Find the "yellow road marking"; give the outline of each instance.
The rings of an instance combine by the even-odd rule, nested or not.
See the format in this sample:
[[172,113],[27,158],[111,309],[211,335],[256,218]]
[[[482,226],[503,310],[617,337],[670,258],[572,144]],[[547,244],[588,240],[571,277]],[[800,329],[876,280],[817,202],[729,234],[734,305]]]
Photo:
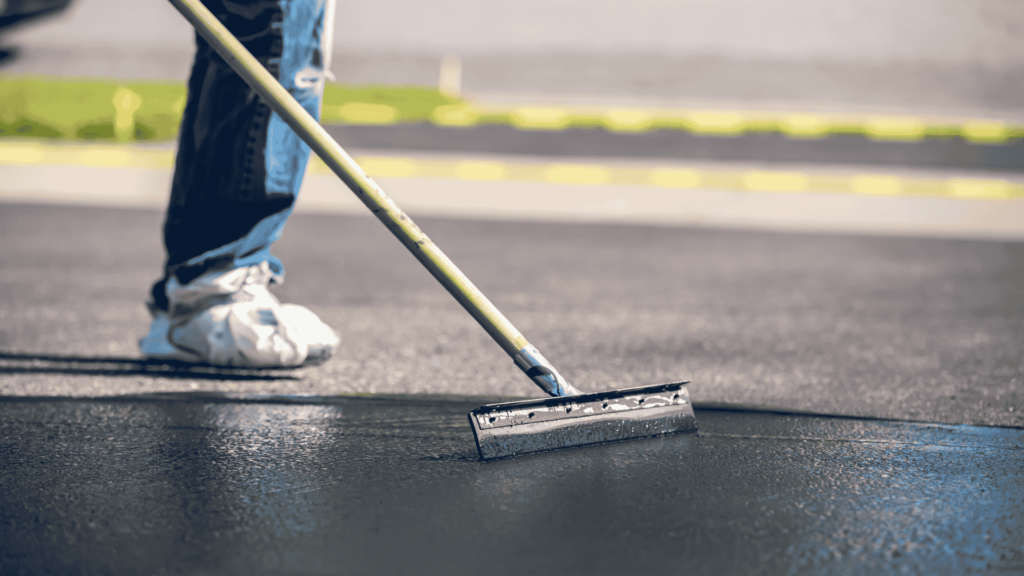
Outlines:
[[870,138],[881,140],[898,140],[915,141],[923,139],[926,135],[927,126],[921,119],[914,117],[887,116],[869,118],[864,124],[864,133]]
[[794,137],[803,138],[814,137],[818,138],[826,136],[832,129],[832,122],[827,116],[810,114],[787,114],[782,116],[779,122],[779,128],[781,132]]
[[46,155],[46,150],[42,147],[30,145],[16,146],[9,146],[5,145],[0,147],[0,163],[9,165],[30,164],[40,164],[45,163]]
[[503,163],[490,161],[465,161],[456,163],[454,173],[456,178],[464,180],[472,180],[495,181],[506,179],[508,171]]
[[685,121],[690,131],[701,134],[715,134],[730,135],[742,133],[747,130],[750,121],[749,117],[739,112],[721,111],[697,111],[684,114]]
[[[380,125],[427,121],[443,126],[508,125],[531,130],[558,130],[601,127],[614,132],[644,132],[654,130],[677,130],[703,135],[732,136],[751,133],[777,133],[793,138],[823,138],[831,135],[854,134],[877,140],[916,141],[932,138],[960,138],[973,143],[994,144],[1019,142],[1024,136],[1024,121],[1019,117],[982,117],[946,115],[913,110],[905,114],[879,114],[860,112],[734,108],[705,108],[680,104],[561,104],[525,101],[501,102],[432,95],[430,88],[332,86],[321,116],[325,123]],[[187,102],[183,84],[139,83],[124,85],[103,81],[69,81],[3,74],[0,83],[15,90],[10,94],[33,95],[68,90],[68,106],[55,106],[54,102],[18,103],[19,95],[0,114],[8,125],[3,134],[30,134],[24,130],[37,130],[36,135],[53,131],[72,140],[82,136],[81,129],[110,131],[124,143],[139,137],[171,138]]]
[[[821,138],[836,134],[862,135],[875,140],[904,141],[919,141],[929,138],[961,137],[970,142],[997,144],[1024,137],[1024,124],[1015,124],[993,119],[932,116],[892,115],[872,115],[852,113],[805,113],[794,111],[727,110],[642,107],[560,106],[530,105],[508,106],[467,101],[457,104],[441,106],[433,111],[429,120],[440,126],[473,126],[483,124],[505,124],[528,130],[560,130],[600,126],[615,132],[644,132],[654,130],[679,130],[704,135],[732,136],[757,132],[772,132],[795,138]],[[325,109],[323,119],[328,122],[346,120]],[[396,117],[393,124],[403,121]]]
[[1020,195],[1020,190],[1014,190],[1014,186],[1008,182],[988,180],[952,178],[946,182],[947,192],[949,196],[961,198],[987,198],[991,199],[1006,198]]
[[481,115],[480,111],[471,106],[462,104],[440,106],[434,109],[431,114],[431,119],[434,124],[441,126],[450,126],[463,127],[472,126],[478,123]]
[[613,108],[605,111],[602,117],[602,123],[604,127],[612,131],[631,132],[641,132],[650,130],[654,122],[654,116],[648,111],[642,109],[630,108]]
[[372,177],[392,177],[405,178],[414,176],[421,172],[419,163],[411,159],[387,157],[364,157],[357,162],[363,168],[366,173]]
[[[977,200],[1024,199],[1024,183],[998,179],[958,178],[920,178],[883,174],[850,174],[791,171],[702,169],[696,167],[662,166],[641,167],[575,163],[422,158],[399,156],[368,155],[356,157],[356,162],[373,178],[442,178],[476,181],[525,181],[580,185],[639,185],[682,190],[692,188],[749,192],[854,194],[861,195],[944,197]],[[52,144],[39,141],[0,140],[0,166],[57,165],[167,169],[173,166],[173,150],[166,148],[148,148],[111,144]],[[329,174],[329,169],[315,156],[310,167],[312,173]]]
[[571,164],[555,163],[547,166],[545,172],[545,180],[556,183],[573,184],[589,184],[591,185],[608,183],[611,179],[611,174],[609,170],[601,166],[593,165]]
[[559,130],[568,127],[572,114],[567,110],[559,108],[537,107],[521,107],[511,111],[509,117],[510,124],[520,128],[527,129]]
[[850,185],[853,191],[859,194],[866,195],[899,195],[903,188],[903,179],[895,176],[879,175],[860,175],[852,178]]
[[88,148],[81,151],[80,162],[82,165],[99,167],[120,167],[131,166],[134,159],[130,150],[114,148],[100,148]]
[[654,186],[670,188],[694,188],[701,185],[702,175],[699,170],[689,169],[667,168],[659,168],[651,171],[650,176],[650,181]]
[[324,105],[321,116],[337,119],[350,124],[384,125],[393,124],[399,121],[401,114],[397,108],[390,105],[353,102],[341,105]]
[[808,189],[809,178],[805,174],[797,172],[765,171],[751,171],[744,174],[744,185],[746,189],[779,192],[802,192]]

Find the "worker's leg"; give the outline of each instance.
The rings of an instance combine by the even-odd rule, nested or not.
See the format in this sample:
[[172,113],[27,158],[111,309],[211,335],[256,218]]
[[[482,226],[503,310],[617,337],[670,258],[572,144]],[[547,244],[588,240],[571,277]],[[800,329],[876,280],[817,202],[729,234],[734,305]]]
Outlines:
[[[197,36],[197,48],[180,134],[173,183],[164,229],[167,258],[164,277],[153,288],[150,306],[155,316],[152,330],[141,344],[145,355],[237,365],[292,365],[331,354],[338,343],[303,342],[299,330],[284,318],[300,307],[279,307],[266,290],[266,284],[283,281],[284,267],[270,252],[293,208],[310,151],[284,122],[237,76],[206,42]],[[253,0],[246,2],[204,1],[209,8],[312,115],[318,116],[325,76],[325,57],[331,49],[324,43],[325,0]],[[261,341],[271,352],[247,349],[238,342],[267,331]],[[325,326],[304,326],[323,340]],[[306,311],[300,315],[307,321],[312,314]]]

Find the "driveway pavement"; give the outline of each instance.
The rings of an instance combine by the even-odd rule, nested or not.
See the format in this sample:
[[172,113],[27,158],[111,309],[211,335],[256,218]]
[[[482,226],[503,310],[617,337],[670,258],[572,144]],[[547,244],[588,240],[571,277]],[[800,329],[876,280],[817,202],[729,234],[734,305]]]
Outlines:
[[[1024,247],[1018,242],[816,234],[627,225],[416,218],[419,224],[545,355],[578,387],[593,391],[691,379],[694,401],[751,405],[834,414],[955,424],[1024,426]],[[524,396],[538,393],[494,343],[378,222],[367,216],[298,214],[276,249],[289,268],[286,283],[277,291],[282,300],[306,304],[341,331],[344,341],[339,357],[320,367],[301,370],[288,379],[222,379],[212,374],[155,374],[137,362],[136,342],[149,325],[143,299],[161,267],[160,211],[3,203],[0,213],[0,313],[2,317],[0,394],[7,396],[96,396],[194,390],[283,394],[392,393]]]
[[[143,301],[163,259],[159,236],[167,168],[0,164],[0,466],[0,573],[494,573],[689,574],[1018,573],[1024,570],[1019,472],[1024,466],[1024,247],[1013,224],[1020,199],[884,198],[692,190],[670,221],[622,219],[620,197],[650,198],[650,188],[445,180],[430,176],[447,134],[420,127],[400,133],[348,131],[368,149],[402,149],[427,175],[381,178],[422,227],[574,384],[587,392],[689,379],[701,434],[658,438],[479,463],[465,414],[482,403],[540,394],[480,329],[376,221],[342,202],[337,181],[314,172],[277,251],[289,268],[281,299],[308,305],[343,335],[339,356],[323,366],[293,371],[253,371],[174,366],[138,358],[136,343],[149,324]],[[898,3],[790,0],[767,10],[758,2],[646,2],[624,18],[616,5],[545,2],[498,15],[490,5],[452,0],[428,4],[393,0],[364,6],[342,3],[336,72],[343,81],[434,84],[441,54],[461,55],[465,92],[500,97],[528,94],[600,101],[690,100],[719,105],[930,111],[1013,118],[1021,115],[1020,9],[997,0],[937,8],[935,0]],[[79,0],[66,16],[3,38],[22,49],[0,72],[183,79],[189,68],[190,32],[167,5],[111,0]],[[822,147],[794,141],[671,142],[641,141],[608,140],[587,155],[630,164],[671,156],[751,163],[809,162],[886,165],[903,183],[932,178],[1019,180],[1018,143],[991,149],[950,141],[927,142],[930,148],[838,140]],[[474,153],[520,154],[537,150],[538,142],[484,134]],[[574,161],[595,139],[552,133],[543,153]],[[510,213],[508,199],[540,198],[556,208],[542,220]],[[591,199],[588,216],[569,218],[582,197]],[[721,166],[697,166],[702,174],[720,177]],[[733,174],[761,169],[732,164]]]
[[484,399],[429,397],[266,398],[232,402],[216,395],[167,394],[113,399],[44,401],[6,397],[0,400],[0,515],[0,568],[4,573],[275,574],[733,574],[1018,573],[1024,569],[1024,498],[1018,478],[1024,459],[1024,432],[1013,430],[697,411],[701,434],[658,438],[479,463],[464,414]]

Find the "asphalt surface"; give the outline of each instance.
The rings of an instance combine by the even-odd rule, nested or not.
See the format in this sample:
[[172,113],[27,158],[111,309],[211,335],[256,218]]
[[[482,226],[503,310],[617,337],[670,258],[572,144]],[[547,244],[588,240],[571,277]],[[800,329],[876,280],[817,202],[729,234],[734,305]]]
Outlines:
[[[641,226],[445,220],[412,215],[424,230],[574,385],[589,392],[690,379],[693,400],[837,414],[957,424],[1024,426],[1024,244],[1009,242],[784,233]],[[330,363],[281,377],[168,370],[139,363],[136,344],[149,325],[143,301],[162,264],[159,211],[4,204],[0,213],[0,375],[0,394],[7,396],[89,396],[196,390],[276,394],[399,393],[530,396],[539,392],[459,306],[377,221],[369,217],[296,214],[275,250],[289,267],[286,282],[276,291],[283,301],[305,304],[342,333],[343,349]]]
[[390,397],[232,402],[218,397],[186,394],[104,400],[4,399],[0,403],[0,518],[0,569],[3,573],[264,574],[849,574],[853,573],[1014,574],[1024,571],[1024,491],[1018,479],[1024,463],[1024,432],[1013,430],[698,411],[701,436],[681,435],[555,452],[485,463],[478,462],[464,414],[484,399]]
[[[633,574],[1019,573],[1024,571],[1021,476],[1024,439],[1024,243],[588,224],[469,221],[412,216],[574,384],[591,391],[689,379],[701,432],[481,463],[465,414],[484,402],[539,394],[492,342],[375,220],[356,216],[295,215],[276,251],[290,268],[279,297],[309,306],[343,333],[343,350],[328,365],[296,371],[253,371],[182,367],[140,360],[135,345],[149,323],[142,302],[162,263],[159,211],[4,203],[0,213],[0,573],[550,573]],[[441,54],[461,55],[465,93],[580,95],[599,101],[699,101],[705,105],[970,114],[1017,118],[1021,110],[1020,9],[1010,3],[860,2],[648,2],[625,16],[616,3],[542,2],[497,14],[487,3],[394,1],[342,6],[334,71],[342,81],[435,84]],[[66,16],[4,36],[2,72],[184,79],[191,56],[191,32],[167,5],[113,0],[78,0]],[[948,140],[917,147],[840,137],[810,144],[756,136],[722,140],[657,134],[596,139],[580,133],[513,134],[490,127],[458,135],[501,144],[491,153],[818,162],[1020,171],[1019,143],[997,149]],[[353,130],[361,147],[443,150],[453,133],[427,126]]]
[[480,462],[466,413],[482,404],[540,393],[379,223],[368,216],[296,214],[275,250],[289,266],[279,297],[308,305],[344,336],[340,354],[322,366],[290,372],[185,367],[141,360],[134,346],[149,324],[142,301],[162,262],[157,210],[0,203],[0,551],[0,573],[303,574],[467,574],[471,573],[718,574],[1018,573],[1024,569],[1021,471],[1024,467],[1024,243],[614,225],[415,219],[577,387],[593,391],[688,379],[701,432]]

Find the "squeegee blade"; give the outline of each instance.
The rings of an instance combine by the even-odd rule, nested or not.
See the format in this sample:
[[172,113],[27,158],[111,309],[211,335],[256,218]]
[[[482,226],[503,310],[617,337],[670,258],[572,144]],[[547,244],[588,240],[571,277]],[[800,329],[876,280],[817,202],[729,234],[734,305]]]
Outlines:
[[470,412],[468,416],[472,426],[481,459],[488,460],[545,451],[698,430],[685,381],[605,392],[486,405]]

